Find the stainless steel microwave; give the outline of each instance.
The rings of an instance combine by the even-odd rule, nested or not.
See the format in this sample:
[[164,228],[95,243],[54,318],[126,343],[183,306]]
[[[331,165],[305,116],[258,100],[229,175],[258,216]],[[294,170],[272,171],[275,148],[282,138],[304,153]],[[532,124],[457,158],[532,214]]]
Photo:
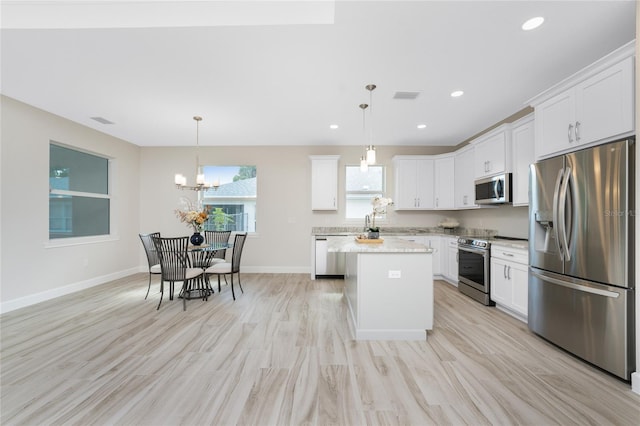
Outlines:
[[512,202],[512,173],[506,173],[501,175],[480,179],[475,181],[475,204],[506,204]]

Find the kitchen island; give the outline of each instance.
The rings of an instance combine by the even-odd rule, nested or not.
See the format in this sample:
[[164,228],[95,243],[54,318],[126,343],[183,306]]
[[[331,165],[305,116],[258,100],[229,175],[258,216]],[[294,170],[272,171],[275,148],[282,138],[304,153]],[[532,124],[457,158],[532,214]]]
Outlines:
[[433,287],[432,250],[424,245],[394,237],[384,237],[383,243],[359,242],[352,236],[328,237],[328,251],[345,253],[345,283],[344,294],[349,308],[351,332],[356,340],[426,340],[427,331],[433,328]]

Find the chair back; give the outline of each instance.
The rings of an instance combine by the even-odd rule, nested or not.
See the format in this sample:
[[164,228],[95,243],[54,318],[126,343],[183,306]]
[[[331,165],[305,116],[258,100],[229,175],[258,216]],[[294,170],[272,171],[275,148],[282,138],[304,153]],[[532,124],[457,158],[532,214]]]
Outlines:
[[188,251],[189,237],[185,236],[186,237],[165,238],[158,237],[153,239],[158,253],[159,252],[162,277],[163,281],[168,281],[172,282],[179,281],[185,281],[186,273],[186,268],[190,268],[191,264]]
[[232,268],[231,272],[235,273],[239,272],[240,268],[240,264],[243,248],[247,235],[247,233],[237,233],[235,237],[232,256]]
[[[205,242],[209,244],[214,243],[228,243],[229,238],[232,231],[205,231]],[[226,255],[226,250],[216,250],[212,256],[214,258],[225,259]]]
[[141,240],[147,257],[148,263],[148,267],[151,268],[152,266],[160,264],[160,259],[154,243],[153,238],[160,238],[161,235],[159,231],[154,233],[144,234],[138,234]]

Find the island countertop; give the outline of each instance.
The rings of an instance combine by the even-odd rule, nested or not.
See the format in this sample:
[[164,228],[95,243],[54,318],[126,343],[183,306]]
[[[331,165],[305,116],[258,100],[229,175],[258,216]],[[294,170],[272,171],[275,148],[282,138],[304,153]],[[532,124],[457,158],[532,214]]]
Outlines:
[[383,243],[361,243],[357,242],[354,236],[332,236],[327,238],[327,252],[372,253],[432,253],[433,249],[429,248],[424,245],[396,237],[387,236],[382,238]]

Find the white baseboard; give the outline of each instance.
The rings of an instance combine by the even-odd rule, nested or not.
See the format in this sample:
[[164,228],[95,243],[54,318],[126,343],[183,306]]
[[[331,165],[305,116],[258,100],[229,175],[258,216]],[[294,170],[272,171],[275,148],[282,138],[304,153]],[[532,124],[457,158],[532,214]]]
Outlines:
[[636,371],[631,374],[631,388],[634,393],[640,394],[640,371]]
[[[0,314],[6,313],[18,309],[82,290],[96,286],[114,280],[119,279],[137,273],[141,272],[139,267],[135,267],[129,269],[93,278],[42,292],[7,301],[0,303]],[[142,272],[148,271],[148,269],[144,269]]]
[[302,274],[310,274],[312,270],[308,267],[302,267],[280,266],[275,266],[271,267],[263,266],[241,266],[241,273],[279,273]]
[[[6,301],[0,303],[0,314],[5,313],[45,301],[68,294],[96,286],[113,280],[118,279],[137,273],[144,273],[148,272],[148,265],[141,265],[136,267],[121,271],[93,278],[46,291],[12,300]],[[279,273],[302,274],[310,274],[310,267],[302,267],[280,266],[271,267],[259,266],[242,266],[241,271],[245,273]]]

